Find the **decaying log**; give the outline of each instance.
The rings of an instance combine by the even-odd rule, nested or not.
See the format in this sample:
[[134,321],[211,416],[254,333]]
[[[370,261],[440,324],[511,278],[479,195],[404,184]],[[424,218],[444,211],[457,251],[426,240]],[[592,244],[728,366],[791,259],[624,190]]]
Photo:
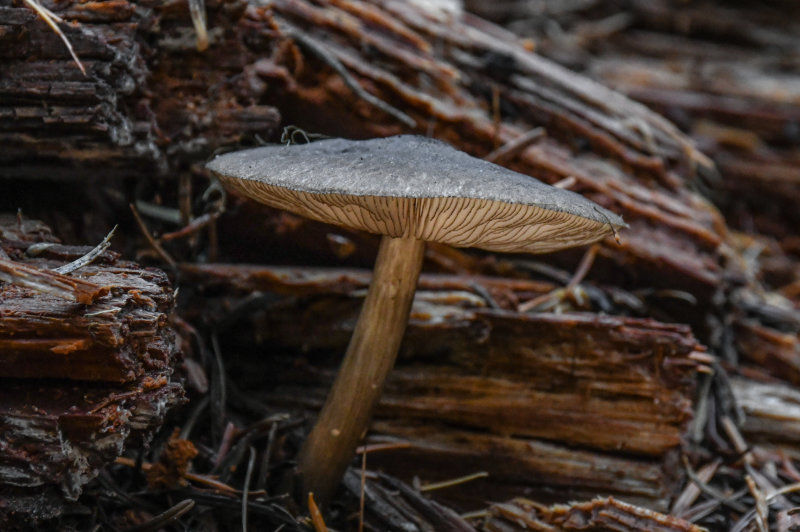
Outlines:
[[[511,497],[523,487],[545,498],[564,500],[605,492],[665,510],[682,477],[672,466],[690,421],[696,353],[702,350],[686,326],[666,325],[651,320],[587,314],[527,314],[492,307],[480,294],[501,286],[529,297],[547,287],[527,281],[422,274],[397,368],[390,377],[373,428],[373,439],[405,443],[401,448],[371,456],[369,461],[399,475],[431,473],[436,478],[461,475],[478,469],[488,471],[492,493]],[[272,347],[268,370],[255,370],[265,359],[238,360],[237,384],[275,406],[313,411],[319,407],[332,380],[336,362],[324,354],[341,352],[349,339],[369,275],[359,271],[222,265],[184,265],[181,272],[205,298],[209,320],[221,309],[216,327],[235,331],[235,348],[251,350],[256,340]],[[486,483],[472,496],[468,487],[452,497],[473,503],[486,491]],[[297,364],[296,352],[303,352],[306,362]],[[268,391],[264,391],[262,372],[266,375]],[[200,300],[189,305],[200,310]],[[251,289],[257,296],[244,296]]]
[[[619,249],[612,243],[600,256],[625,263],[627,273],[640,271],[647,284],[686,290],[697,295],[701,303],[723,285],[716,251],[725,234],[718,214],[699,196],[689,191],[678,169],[701,159],[686,140],[658,117],[529,53],[511,36],[468,17],[408,9],[388,0],[371,5],[343,2],[324,2],[319,5],[294,1],[273,2],[271,13],[294,54],[273,55],[274,66],[263,60],[259,65],[262,75],[277,77],[287,88],[274,96],[287,118],[308,127],[341,134],[349,132],[330,128],[339,123],[358,128],[358,136],[405,132],[404,126],[354,101],[339,75],[328,67],[309,68],[308,63],[320,63],[302,39],[323,42],[328,50],[384,101],[396,104],[433,134],[481,156],[541,125],[548,135],[504,163],[513,168],[553,183],[572,176],[574,189],[623,214],[631,225]],[[498,100],[499,122],[491,119],[492,91]],[[585,141],[595,154],[586,153],[574,145],[577,138]],[[371,43],[373,57],[364,57],[364,39]],[[599,265],[596,275],[615,274]]]
[[[562,4],[552,16],[568,31],[535,43],[540,51],[605,81],[668,114],[712,154],[725,179],[716,183],[707,160],[678,129],[644,107],[530,52],[532,44],[471,15],[392,0],[283,0],[251,5],[241,0],[207,2],[211,48],[198,53],[185,1],[43,2],[68,22],[63,27],[90,74],[82,77],[58,38],[23,5],[0,0],[0,177],[18,185],[33,178],[85,178],[87,168],[99,177],[136,177],[136,197],[163,209],[181,201],[179,220],[190,221],[193,194],[183,186],[178,197],[147,189],[152,178],[200,172],[197,164],[221,145],[275,140],[280,116],[313,132],[360,137],[412,132],[439,137],[479,157],[524,144],[499,162],[552,183],[560,183],[624,215],[631,226],[620,247],[610,241],[601,248],[589,278],[604,281],[567,294],[563,289],[580,255],[559,254],[548,267],[530,259],[489,256],[436,247],[428,249],[428,266],[460,276],[424,276],[398,371],[389,388],[371,439],[406,444],[368,459],[390,471],[442,478],[482,469],[491,473],[481,488],[460,487],[446,497],[465,505],[485,500],[487,491],[507,499],[525,489],[542,502],[608,494],[666,511],[689,467],[678,458],[691,415],[692,377],[706,358],[691,331],[730,360],[757,362],[779,378],[798,382],[797,349],[798,303],[797,176],[795,85],[780,71],[792,68],[797,36],[789,16],[775,33],[760,11],[743,1],[720,10],[714,3],[628,2],[620,14],[614,1]],[[212,326],[225,351],[243,355],[227,370],[251,396],[309,413],[320,405],[369,277],[361,271],[181,266],[186,318]],[[122,264],[109,252],[78,276],[115,288],[92,304],[114,301],[125,310],[89,316],[104,327],[96,337],[77,329],[75,341],[39,351],[62,374],[128,380],[106,399],[119,405],[120,418],[107,414],[99,383],[97,402],[76,406],[77,412],[92,411],[93,428],[125,423],[136,406],[129,394],[163,380],[172,346],[133,342],[113,321],[127,315],[133,330],[168,334],[161,320],[171,295],[163,275]],[[322,264],[330,259],[365,266],[374,256],[374,240],[234,201],[221,223],[222,253],[251,261]],[[780,452],[794,453],[794,411],[780,418],[759,407],[767,390],[748,395],[733,383],[745,413],[741,431],[759,444],[748,451],[725,407],[707,423],[708,437],[764,491],[800,476]],[[561,527],[606,516],[645,526],[667,525],[661,518],[605,500],[547,514],[539,507],[531,522]],[[10,261],[47,269],[83,252],[54,244],[39,255],[25,242],[3,247]],[[705,481],[728,488],[731,474],[700,449],[690,457]],[[751,265],[763,240],[744,244],[726,225],[771,234],[763,270]],[[50,324],[79,303],[53,300],[34,317]],[[519,304],[544,300],[565,314],[521,313]],[[224,371],[209,402],[211,417],[224,410]],[[54,429],[57,407],[24,420]],[[0,205],[30,196],[28,187],[10,186]],[[728,220],[696,190],[710,185]],[[694,517],[722,503],[709,498],[690,511]],[[737,517],[751,513],[739,498],[728,503]],[[783,54],[777,62],[756,58],[767,47]],[[272,356],[248,358],[257,339]],[[797,400],[787,391],[775,402],[783,408]],[[697,35],[722,39],[725,45],[694,42]],[[114,361],[101,370],[96,361],[110,352]],[[14,424],[29,412],[9,407]],[[128,208],[128,192],[115,191],[118,203]],[[790,505],[777,499],[775,509],[789,516]],[[780,433],[787,441],[778,449],[768,444]],[[17,359],[10,375],[27,375]],[[664,325],[646,316],[692,325]],[[598,310],[641,316],[600,316]],[[226,439],[211,437],[221,454]],[[786,301],[757,285],[783,292]],[[167,384],[160,397],[176,397]],[[85,376],[74,366],[93,367]],[[493,9],[517,3],[492,2]]]
[[[60,245],[47,228],[27,219],[4,215],[0,217],[0,249],[7,258],[1,261],[9,275],[0,286],[0,380],[3,388],[0,404],[0,521],[53,518],[79,496],[85,484],[127,448],[145,443],[160,425],[169,409],[183,400],[182,386],[170,377],[179,357],[175,336],[167,320],[173,304],[171,287],[164,273],[119,260],[117,254],[106,251],[92,264],[64,276],[51,270],[84,255],[91,247]],[[90,298],[75,297],[76,290],[89,288]]]
[[246,4],[237,1],[207,2],[209,25],[220,27],[211,34],[215,44],[202,55],[196,51],[186,2],[130,2],[113,0],[89,3],[43,3],[70,23],[63,30],[88,72],[84,77],[55,33],[28,8],[5,0],[0,5],[0,132],[0,138],[7,148],[0,157],[3,177],[85,178],[97,169],[103,178],[132,176],[165,175],[180,158],[197,156],[255,133],[268,137],[275,129],[280,118],[274,108],[256,103],[264,87],[256,79],[228,80],[230,70],[240,75],[253,58],[244,45],[241,30],[232,29],[230,20],[238,20]]
[[[731,361],[765,369],[775,376],[793,383],[798,382],[798,336],[800,332],[800,302],[797,289],[800,284],[800,253],[797,246],[800,194],[800,154],[798,150],[800,110],[798,6],[790,1],[766,6],[760,2],[745,1],[732,5],[712,0],[701,0],[688,5],[674,0],[634,1],[621,8],[617,2],[603,1],[557,6],[541,4],[538,18],[520,18],[521,5],[517,2],[467,2],[468,6],[507,25],[522,37],[536,39],[538,52],[622,92],[664,114],[682,128],[715,163],[720,175],[702,184],[707,194],[721,209],[727,225],[747,233],[726,238],[726,261],[740,264],[729,270],[746,287],[729,293],[726,302],[733,308],[727,318],[732,324],[727,341],[702,338]],[[556,33],[546,31],[551,25],[562,29]]]

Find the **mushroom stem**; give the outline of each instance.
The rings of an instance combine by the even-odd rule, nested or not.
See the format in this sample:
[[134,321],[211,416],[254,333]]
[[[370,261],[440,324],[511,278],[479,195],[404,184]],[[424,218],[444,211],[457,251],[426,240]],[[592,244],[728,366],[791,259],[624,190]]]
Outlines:
[[347,351],[332,388],[314,426],[298,455],[298,467],[303,476],[303,492],[313,492],[316,500],[327,503],[340,481],[355,452],[356,447],[367,431],[373,411],[379,400],[385,380],[394,364],[406,326],[424,256],[425,242],[411,237],[393,238],[385,235],[381,241],[371,283]]

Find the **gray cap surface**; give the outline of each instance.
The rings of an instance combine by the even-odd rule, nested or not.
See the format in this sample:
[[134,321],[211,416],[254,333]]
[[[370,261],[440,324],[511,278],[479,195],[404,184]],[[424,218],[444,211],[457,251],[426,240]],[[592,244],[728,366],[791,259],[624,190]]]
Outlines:
[[207,166],[226,183],[258,201],[321,221],[392,236],[408,236],[464,247],[478,247],[495,251],[545,252],[597,241],[626,225],[620,217],[577,194],[544,184],[530,177],[470,156],[439,141],[419,136],[397,136],[363,141],[332,139],[302,145],[262,147],[225,154],[214,159]]

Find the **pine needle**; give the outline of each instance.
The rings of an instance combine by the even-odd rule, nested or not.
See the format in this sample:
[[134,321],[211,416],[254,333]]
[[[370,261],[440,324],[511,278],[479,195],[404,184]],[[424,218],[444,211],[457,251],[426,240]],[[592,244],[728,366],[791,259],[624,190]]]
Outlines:
[[77,56],[69,40],[59,27],[58,28],[57,22],[65,22],[60,17],[39,3],[38,0],[24,0],[25,3],[38,14],[53,31],[61,38],[68,50],[72,58],[83,74],[83,75],[89,77],[83,65]]
[[201,52],[207,49],[209,45],[205,4],[204,0],[188,0],[189,8],[191,17],[196,34],[196,44],[197,50]]

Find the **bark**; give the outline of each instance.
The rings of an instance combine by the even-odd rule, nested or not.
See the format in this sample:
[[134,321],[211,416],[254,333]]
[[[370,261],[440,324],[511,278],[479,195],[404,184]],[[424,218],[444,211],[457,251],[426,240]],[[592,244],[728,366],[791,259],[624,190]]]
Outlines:
[[[686,5],[670,0],[628,2],[622,10],[617,2],[576,3],[540,12],[539,19],[521,19],[519,2],[468,2],[469,7],[505,23],[523,36],[537,39],[538,52],[620,91],[662,113],[694,139],[700,149],[713,160],[720,175],[697,183],[721,210],[727,224],[732,230],[721,249],[734,285],[725,291],[724,306],[706,317],[719,322],[709,326],[710,335],[701,337],[715,350],[735,364],[798,384],[798,336],[800,332],[800,254],[797,242],[799,187],[797,122],[800,118],[800,91],[797,52],[800,42],[797,29],[798,6],[790,2],[764,3],[745,1],[733,5],[707,0]],[[544,30],[551,24],[563,29],[557,36]]]

